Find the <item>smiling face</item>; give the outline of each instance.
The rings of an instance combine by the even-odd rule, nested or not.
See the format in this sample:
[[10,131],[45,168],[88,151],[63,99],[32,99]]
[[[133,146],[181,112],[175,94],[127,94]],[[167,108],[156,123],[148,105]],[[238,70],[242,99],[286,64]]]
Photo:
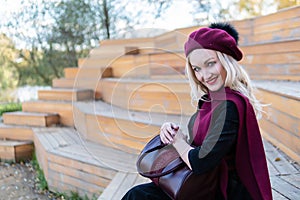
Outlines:
[[217,91],[222,87],[224,86],[225,81],[227,73],[226,71],[219,60],[215,51],[206,49],[197,49],[193,51],[192,51],[189,56],[189,61],[196,77],[198,81],[211,91]]

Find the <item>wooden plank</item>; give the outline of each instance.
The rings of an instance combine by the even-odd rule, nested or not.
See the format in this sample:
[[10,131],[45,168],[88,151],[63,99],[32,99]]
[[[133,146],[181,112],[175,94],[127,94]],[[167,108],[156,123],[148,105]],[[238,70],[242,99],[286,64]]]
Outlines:
[[122,184],[119,188],[118,190],[115,190],[115,194],[113,200],[118,200],[122,198],[128,190],[129,189],[133,186],[137,177],[137,174],[135,173],[127,173],[126,177],[122,183]]
[[281,176],[282,179],[292,185],[296,188],[298,188],[298,190],[300,190],[299,185],[300,187],[300,174],[298,173],[294,173],[296,174],[287,175],[289,176]]
[[19,145],[15,146],[15,156],[16,162],[25,161],[31,160],[33,156],[34,148],[33,144],[31,143],[32,144],[27,144]]
[[298,78],[299,80],[300,76],[300,65],[298,64],[292,64],[286,63],[288,64],[249,64],[243,65],[243,66],[250,76],[260,76],[264,77],[269,76],[274,78],[275,81],[276,79],[276,77],[283,76],[281,77],[288,76],[294,76]]
[[72,79],[76,78],[79,68],[77,67],[66,67],[68,68],[64,68],[64,77],[68,79]]
[[16,162],[18,162],[26,160],[31,159],[33,154],[33,145],[31,141],[25,141],[7,140],[0,140],[0,160]]
[[90,163],[99,163],[102,167],[114,169],[112,170],[123,170],[134,171],[135,169],[135,164],[136,156],[129,154],[124,155],[124,152],[119,151],[118,154],[112,153],[110,152],[114,151],[110,148],[111,149],[105,148],[109,150],[108,152],[97,148],[91,148],[86,145],[87,146],[81,145],[72,145],[59,149],[59,152],[60,156],[62,152],[64,154],[69,154],[71,158],[78,156],[87,159],[86,162],[90,160],[93,161]]
[[107,179],[112,179],[116,173],[115,170],[110,169],[102,165],[94,159],[89,159],[88,160],[86,156],[82,158],[81,158],[75,155],[72,156],[72,154],[64,152],[56,151],[52,151],[52,153],[49,153],[48,158],[49,162],[56,163],[61,165],[65,165],[67,162],[69,167],[81,171],[88,173],[95,174],[100,177],[104,177]]
[[5,124],[23,125],[34,126],[41,126],[45,127],[46,126],[50,126],[59,123],[59,117],[57,114],[51,113],[43,113],[27,112],[15,111],[17,112],[12,112],[4,113],[3,116],[3,120]]
[[39,90],[38,93],[38,99],[41,100],[48,100],[67,101],[77,101],[92,100],[94,94],[92,90],[84,89],[58,89],[54,88],[50,90]]
[[[11,161],[15,162],[15,154],[14,147],[12,146],[6,146],[0,145],[0,159],[6,161]],[[2,144],[3,142],[0,141]]]
[[270,75],[272,76],[268,75],[250,75],[251,79],[256,80],[268,80],[275,81],[273,80],[289,81],[300,81],[300,76],[298,75],[292,76],[294,75]]
[[103,40],[99,43],[103,46],[102,47],[108,48],[106,47],[109,46],[115,45],[117,46],[113,48],[119,48],[117,47],[122,46],[131,45],[141,47],[146,46],[146,47],[150,44],[151,44],[153,40],[150,36],[150,38],[137,38],[119,39],[115,39]]
[[72,186],[76,188],[76,189],[72,191],[75,191],[79,189],[86,191],[86,193],[95,194],[95,195],[99,195],[99,191],[103,190],[103,188],[98,186],[82,180],[68,175],[50,170],[49,171],[49,175],[51,178],[52,179],[56,180],[60,183],[63,184],[67,184]]
[[0,139],[4,139],[19,140],[26,140],[33,141],[33,132],[31,128],[32,127],[24,126],[17,126],[5,125],[0,123]]
[[274,108],[270,105],[263,109],[267,112],[267,114],[268,120],[285,130],[292,134],[297,135],[300,137],[300,119],[292,116],[287,113],[280,111]]
[[272,190],[272,196],[274,200],[276,199],[277,200],[288,200],[288,198],[287,198],[280,193],[273,189]]
[[112,200],[115,193],[115,191],[117,191],[126,177],[126,174],[128,173],[122,172],[118,172],[112,180],[108,186],[100,196],[98,199],[99,200]]
[[296,17],[294,16],[299,16],[300,8],[296,6],[289,8],[280,10],[272,14],[271,14],[264,16],[256,17],[254,21],[254,26],[258,26],[262,24],[269,24],[269,23],[278,21],[288,19]]
[[79,180],[87,182],[87,183],[95,185],[103,188],[107,187],[110,181],[111,180],[104,177],[103,177],[90,173],[85,172],[74,168],[70,168],[66,162],[64,165],[56,164],[58,163],[49,162],[48,169],[49,167],[49,170],[72,177],[79,179]]
[[272,188],[285,197],[289,199],[295,199],[295,200],[299,198],[300,194],[300,189],[295,187],[289,183],[285,181],[280,177],[282,176],[272,176],[270,177]]
[[258,44],[261,43],[272,42],[289,40],[293,38],[299,38],[300,36],[299,27],[293,27],[295,28],[287,29],[283,29],[275,31],[270,32],[266,32],[254,35],[251,37],[251,41]]
[[160,80],[152,80],[152,82],[127,81],[107,80],[106,79],[101,82],[103,100],[117,106],[128,109],[128,108],[132,110],[152,112],[189,115],[195,112],[195,108],[191,104],[190,98],[189,87],[187,83],[182,81],[180,82],[170,81],[160,82]]
[[297,39],[289,41],[287,41],[272,42],[261,44],[254,44],[245,46],[241,46],[241,48],[244,54],[246,55],[265,54],[283,53],[286,52],[299,52],[300,50],[300,41]]
[[73,79],[67,78],[54,78],[52,81],[52,86],[55,88],[73,88],[74,86],[74,79],[72,78]]
[[94,68],[100,68],[104,67],[104,68],[110,65],[110,63],[114,60],[111,58],[97,58],[93,57],[91,58],[79,58],[78,61],[78,67],[81,68],[85,67]]
[[299,82],[283,81],[255,81],[254,83],[256,87],[264,91],[271,93],[288,98],[298,101],[300,101],[300,84]]
[[298,64],[299,62],[300,52],[296,52],[292,53],[283,53],[265,54],[247,55],[246,54],[241,62],[242,65],[255,64],[266,64],[264,65],[271,64],[287,64],[285,63],[294,64]]
[[260,89],[260,91],[259,92],[262,98],[262,102],[267,104],[271,104],[272,106],[273,107],[280,111],[287,113],[296,118],[300,118],[300,113],[299,100],[293,99],[292,99],[289,97],[284,97],[283,95],[279,95],[273,92],[268,91]]
[[257,27],[254,23],[253,31],[254,35],[259,34],[261,34],[267,32],[274,32],[283,29],[289,29],[298,28],[299,30],[300,24],[299,19],[300,19],[299,15],[285,20],[280,21],[278,20],[275,22],[265,24],[258,26]]
[[286,156],[281,153],[281,152],[268,142],[264,141],[264,145],[267,159],[274,167],[278,173],[271,175],[286,175],[291,174],[298,173],[298,170],[291,164],[289,160],[286,159]]
[[[285,146],[296,154],[300,155],[300,145],[299,147],[300,142],[300,138],[294,135],[287,132],[271,122],[264,119],[263,118],[260,122],[261,128],[273,137],[275,138],[283,144],[281,145],[285,145]],[[284,152],[288,155],[290,154],[288,152]],[[276,146],[279,144],[273,144]]]
[[80,67],[82,68],[78,68],[77,72],[75,77],[73,77],[71,78],[78,79],[98,79],[107,77],[111,77],[112,75],[112,68],[107,66],[107,67],[92,68],[84,66]]
[[271,134],[261,129],[262,136],[269,141],[274,145],[276,146],[292,159],[297,162],[299,162],[300,161],[300,157],[299,154],[298,154],[292,150],[291,150],[289,146],[287,146],[281,142],[280,138],[274,137],[273,134]]
[[60,123],[64,125],[71,126],[73,126],[74,123],[73,118],[72,107],[72,103],[64,101],[58,101],[60,102],[54,101],[30,101],[28,102],[24,102],[22,105],[22,110],[25,112],[41,112],[54,113],[58,113],[60,117]]

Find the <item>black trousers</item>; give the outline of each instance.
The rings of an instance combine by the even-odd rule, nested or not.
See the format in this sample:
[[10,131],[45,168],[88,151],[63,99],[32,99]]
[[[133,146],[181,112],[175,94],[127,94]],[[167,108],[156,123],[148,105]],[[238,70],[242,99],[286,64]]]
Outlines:
[[123,200],[171,200],[163,191],[152,182],[150,183],[149,183],[138,185],[132,188],[126,193],[122,199]]

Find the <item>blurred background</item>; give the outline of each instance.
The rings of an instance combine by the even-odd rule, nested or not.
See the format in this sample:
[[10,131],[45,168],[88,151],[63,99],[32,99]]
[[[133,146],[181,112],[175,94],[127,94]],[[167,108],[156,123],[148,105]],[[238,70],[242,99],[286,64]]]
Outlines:
[[98,47],[101,40],[122,38],[145,37],[153,36],[174,29],[198,25],[204,25],[210,22],[233,20],[239,20],[273,13],[285,8],[300,5],[300,0],[182,0],[0,0],[0,104],[6,102],[21,102],[36,98],[36,90],[43,88],[50,88],[52,79],[62,77],[64,67],[76,67],[78,59],[87,57],[91,49]]

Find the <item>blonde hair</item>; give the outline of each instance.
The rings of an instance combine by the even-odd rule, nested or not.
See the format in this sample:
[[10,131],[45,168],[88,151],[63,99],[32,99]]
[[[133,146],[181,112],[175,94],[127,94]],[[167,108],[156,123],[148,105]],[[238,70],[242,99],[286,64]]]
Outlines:
[[[238,63],[235,59],[228,55],[220,52],[216,51],[218,59],[226,71],[227,73],[224,86],[232,89],[239,92],[248,98],[253,107],[257,117],[259,119],[261,118],[263,110],[262,107],[263,106],[257,99],[254,94],[254,88],[251,83],[251,81],[247,73]],[[187,57],[186,62],[186,73],[188,77],[191,90],[191,95],[192,105],[196,100],[196,103],[199,99],[203,100],[202,96],[208,93],[208,88],[203,85],[196,77],[191,65],[189,61],[189,57]]]

